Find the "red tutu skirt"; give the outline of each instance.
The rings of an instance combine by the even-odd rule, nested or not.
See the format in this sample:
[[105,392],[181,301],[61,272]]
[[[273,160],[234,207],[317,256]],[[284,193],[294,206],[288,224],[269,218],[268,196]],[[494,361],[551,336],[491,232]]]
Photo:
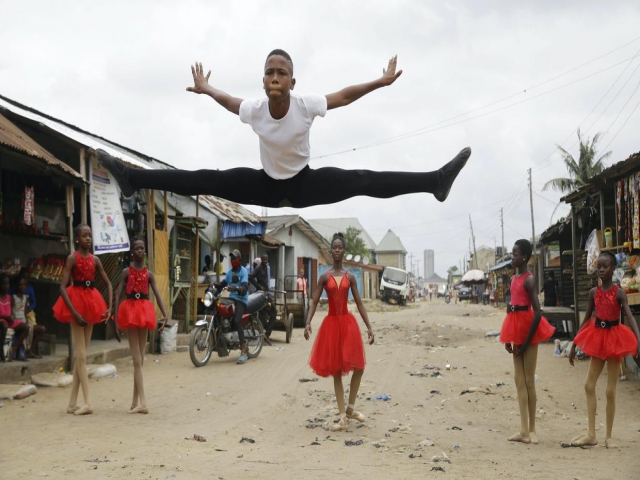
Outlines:
[[132,327],[145,328],[154,330],[157,323],[155,309],[153,303],[147,299],[125,299],[120,305],[118,309],[118,326],[122,329],[127,329]]
[[[69,298],[76,311],[80,314],[85,321],[93,324],[100,323],[104,314],[107,310],[106,304],[102,296],[98,290],[94,288],[85,288],[73,285],[66,288],[66,291]],[[53,314],[55,319],[62,323],[70,323],[73,318],[67,306],[60,296],[53,307]]]
[[[505,343],[512,343],[518,345],[522,345],[528,336],[534,314],[532,309],[527,311],[517,311],[508,313],[503,322],[500,335],[500,342]],[[549,340],[555,332],[555,328],[550,324],[546,318],[541,317],[538,327],[529,344],[537,344]]]
[[604,360],[611,358],[620,358],[624,356],[637,353],[637,338],[631,329],[627,326],[622,324],[609,328],[604,329],[595,327],[595,318],[591,318],[575,337],[574,342],[583,352],[591,357],[595,357]]
[[355,318],[351,313],[343,315],[325,317],[320,327],[309,358],[309,364],[314,372],[321,377],[346,375],[353,370],[363,370],[366,364],[363,343],[359,327]]

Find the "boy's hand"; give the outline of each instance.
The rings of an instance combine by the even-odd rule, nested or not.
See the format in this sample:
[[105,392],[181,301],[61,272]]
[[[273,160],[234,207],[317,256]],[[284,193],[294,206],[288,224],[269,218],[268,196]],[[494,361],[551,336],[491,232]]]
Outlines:
[[387,69],[383,69],[383,74],[381,78],[384,85],[388,86],[395,82],[396,79],[402,74],[402,70],[399,70],[396,74],[397,59],[397,55],[396,55],[390,59]]
[[202,63],[197,62],[191,67],[194,83],[194,87],[187,87],[187,91],[199,94],[206,93],[209,86],[208,81],[212,71],[209,70],[205,77],[203,70]]

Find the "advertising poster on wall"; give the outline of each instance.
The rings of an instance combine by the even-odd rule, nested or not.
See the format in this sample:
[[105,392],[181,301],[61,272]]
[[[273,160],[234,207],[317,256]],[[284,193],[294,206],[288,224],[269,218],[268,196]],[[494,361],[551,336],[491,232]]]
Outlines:
[[95,255],[129,251],[130,243],[120,201],[120,192],[114,179],[109,172],[101,166],[94,156],[91,162],[90,208],[94,250]]

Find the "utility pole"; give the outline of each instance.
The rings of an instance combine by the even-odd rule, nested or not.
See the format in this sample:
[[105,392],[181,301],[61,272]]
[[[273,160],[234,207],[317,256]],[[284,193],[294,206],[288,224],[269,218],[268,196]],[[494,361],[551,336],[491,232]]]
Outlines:
[[475,268],[478,269],[477,256],[475,240],[475,236],[474,236],[472,223],[470,214],[469,216],[470,225],[471,231],[471,237],[473,244],[473,250],[474,258]]
[[536,250],[535,230],[534,221],[533,207],[532,192],[532,184],[531,167],[528,170],[528,177],[530,196],[531,224],[532,222],[532,253],[534,257],[534,275],[537,280],[539,278],[538,271],[538,265],[537,258],[535,258]]
[[504,257],[506,254],[505,250],[504,237],[504,226],[503,213],[503,209],[501,206],[500,216],[501,221],[502,239],[502,256]]

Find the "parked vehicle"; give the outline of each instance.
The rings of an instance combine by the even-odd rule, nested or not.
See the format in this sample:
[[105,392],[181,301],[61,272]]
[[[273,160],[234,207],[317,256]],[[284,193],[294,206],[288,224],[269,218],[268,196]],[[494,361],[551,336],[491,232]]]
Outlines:
[[459,289],[458,296],[459,300],[468,300],[472,299],[472,289],[469,287],[464,286]]
[[409,288],[410,290],[408,273],[404,270],[392,267],[385,267],[381,278],[380,291],[381,299],[389,303],[396,303],[400,305],[405,305],[409,296]]
[[447,295],[449,288],[448,290],[448,285],[444,284],[442,284],[438,286],[437,291],[437,298],[444,297]]
[[[198,321],[192,333],[189,346],[190,357],[193,364],[197,367],[205,366],[210,359],[213,351],[217,351],[219,357],[229,356],[229,350],[241,349],[237,332],[232,326],[234,314],[234,302],[227,298],[223,298],[223,292],[228,291],[226,287],[218,291],[212,283],[207,290],[204,297],[205,314],[204,319]],[[245,313],[242,317],[242,325],[247,346],[247,354],[249,358],[256,358],[260,353],[263,345],[264,335],[264,329],[262,323],[258,317],[258,312],[267,305],[266,295],[261,290],[249,295],[248,303]]]

